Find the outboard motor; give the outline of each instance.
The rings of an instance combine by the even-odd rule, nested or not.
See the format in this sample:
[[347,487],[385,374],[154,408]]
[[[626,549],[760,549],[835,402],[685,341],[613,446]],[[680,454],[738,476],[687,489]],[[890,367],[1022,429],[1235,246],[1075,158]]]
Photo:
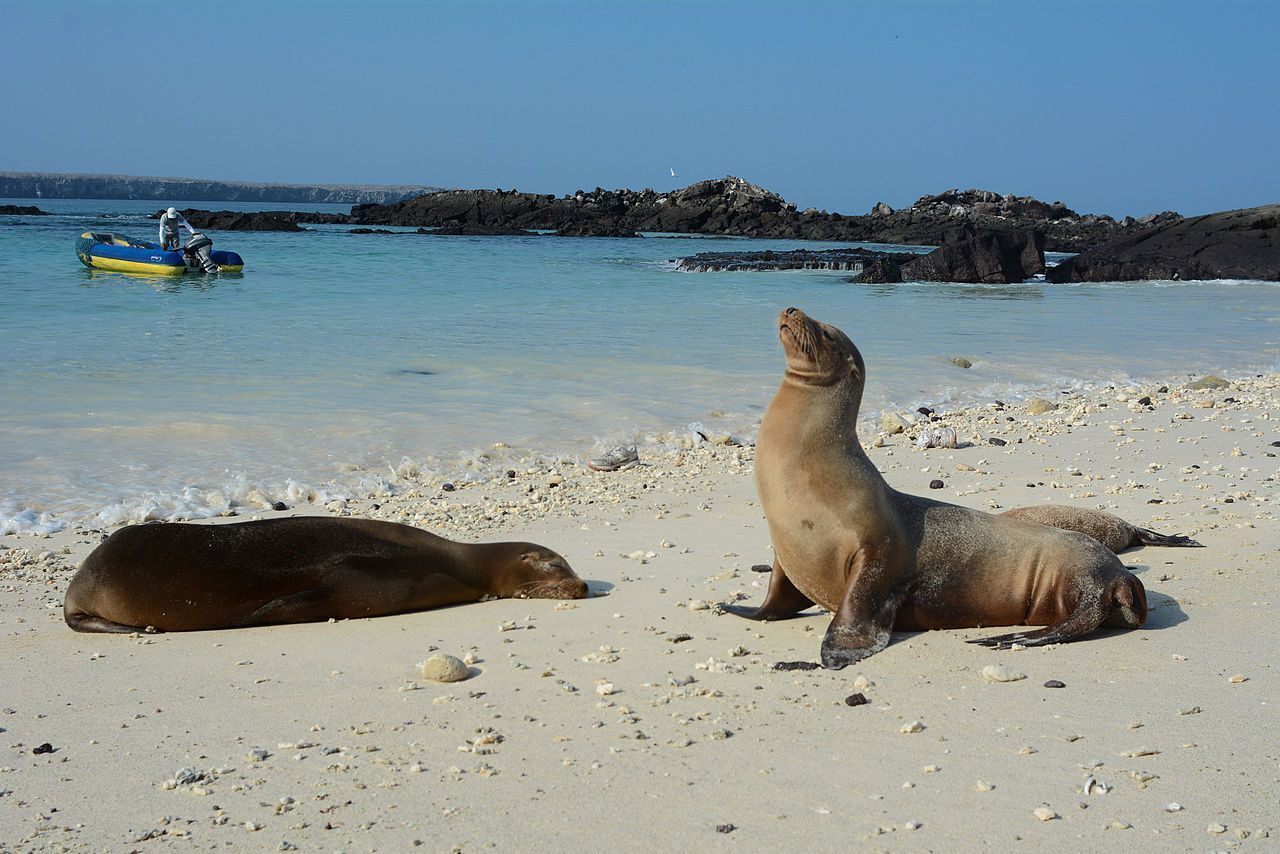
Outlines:
[[193,267],[197,264],[202,267],[205,272],[210,274],[218,272],[218,266],[212,259],[211,254],[212,240],[203,234],[196,232],[191,235],[183,249],[184,254],[187,258],[188,265]]

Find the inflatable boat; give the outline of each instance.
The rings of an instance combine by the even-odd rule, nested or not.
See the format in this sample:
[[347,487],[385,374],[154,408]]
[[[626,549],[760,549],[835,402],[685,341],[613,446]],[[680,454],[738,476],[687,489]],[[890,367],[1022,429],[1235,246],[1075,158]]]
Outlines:
[[86,231],[76,241],[76,253],[81,262],[91,268],[123,272],[180,275],[189,271],[226,272],[243,271],[244,261],[237,253],[224,250],[210,250],[212,242],[201,234],[194,235],[183,251],[165,250],[155,243],[150,243],[111,233]]

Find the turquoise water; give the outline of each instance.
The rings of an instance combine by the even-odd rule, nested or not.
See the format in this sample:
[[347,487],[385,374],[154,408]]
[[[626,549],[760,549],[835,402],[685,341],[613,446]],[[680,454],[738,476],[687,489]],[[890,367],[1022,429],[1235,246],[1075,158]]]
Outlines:
[[[774,323],[778,310],[792,304],[845,329],[862,349],[870,373],[865,410],[1005,397],[1116,380],[1269,370],[1280,364],[1280,287],[1254,282],[980,286],[921,284],[854,286],[840,272],[680,273],[667,260],[701,251],[802,247],[805,242],[687,238],[444,237],[346,234],[346,226],[316,226],[301,234],[211,232],[217,246],[245,256],[244,274],[155,278],[88,270],[73,255],[74,237],[89,227],[153,240],[155,201],[4,200],[53,211],[50,217],[0,217],[0,366],[0,530],[71,520],[106,522],[205,515],[233,503],[383,490],[405,466],[464,473],[497,441],[513,446],[494,462],[502,465],[526,451],[569,456],[589,455],[598,445],[640,440],[693,423],[750,437],[782,373]],[[181,206],[254,210],[270,206],[185,201]],[[973,360],[968,372],[948,364],[951,355]],[[345,213],[345,207],[316,205],[307,209]]]

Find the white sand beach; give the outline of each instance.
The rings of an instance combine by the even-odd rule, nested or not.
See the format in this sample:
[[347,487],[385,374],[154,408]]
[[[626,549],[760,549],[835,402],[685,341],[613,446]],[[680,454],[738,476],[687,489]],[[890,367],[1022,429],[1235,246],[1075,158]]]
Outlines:
[[[611,474],[534,463],[514,475],[443,491],[440,479],[400,483],[398,494],[327,511],[408,522],[463,541],[529,539],[562,552],[597,595],[573,602],[501,600],[372,620],[141,636],[76,634],[64,625],[60,600],[76,566],[107,532],[81,529],[0,537],[0,850],[175,850],[233,845],[255,850],[548,850],[588,847],[619,851],[704,850],[1274,850],[1280,835],[1280,754],[1276,734],[1280,530],[1276,526],[1280,375],[1231,379],[1231,387],[1190,392],[1187,381],[1061,397],[1057,408],[1035,416],[1022,404],[941,413],[968,446],[953,450],[915,448],[916,424],[868,451],[893,487],[991,511],[1049,502],[1107,509],[1140,526],[1195,537],[1205,548],[1139,548],[1120,555],[1147,588],[1152,613],[1142,630],[1104,632],[1058,647],[996,652],[963,642],[997,629],[897,634],[888,649],[845,671],[773,671],[777,660],[814,660],[829,617],[816,610],[787,622],[759,624],[718,612],[716,604],[761,599],[768,578],[751,567],[770,562],[769,537],[752,481],[753,448],[707,443],[681,451],[640,448],[646,465]],[[472,678],[450,685],[424,681],[415,666],[436,651],[475,656]],[[987,665],[1003,665],[1027,678],[993,684],[982,677]],[[868,423],[861,435],[872,446],[880,431]]]

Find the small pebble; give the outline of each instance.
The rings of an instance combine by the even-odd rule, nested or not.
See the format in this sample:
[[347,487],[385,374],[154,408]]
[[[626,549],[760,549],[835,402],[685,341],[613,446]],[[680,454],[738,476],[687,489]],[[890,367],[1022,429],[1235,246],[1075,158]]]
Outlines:
[[861,693],[853,693],[846,697],[844,701],[846,705],[853,707],[864,705],[868,702],[867,698]]
[[1049,680],[1045,682],[1043,687],[1052,689],[1059,688],[1066,688],[1065,683],[1059,680]]
[[978,792],[991,792],[996,787],[992,784],[978,779],[975,784],[974,789]]
[[1227,829],[1226,826],[1219,823],[1210,824],[1206,829],[1207,833],[1215,835],[1225,833]]
[[1235,674],[1228,678],[1227,682],[1234,684],[1239,684],[1248,681],[1248,677],[1242,674]]
[[1167,812],[1172,813],[1181,811],[1184,807],[1180,804],[1176,802],[1172,802],[1167,804],[1162,808]]
[[1055,811],[1046,807],[1040,807],[1035,810],[1033,814],[1038,820],[1047,822],[1053,820],[1061,818]]
[[716,825],[716,832],[727,834],[732,832],[737,829],[735,824],[729,823],[725,823]]
[[906,734],[918,733],[922,731],[926,728],[924,724],[918,720],[914,720],[905,724],[900,728],[900,732]]
[[929,486],[930,489],[942,489],[945,485],[943,481],[939,479],[934,479],[930,481]]

